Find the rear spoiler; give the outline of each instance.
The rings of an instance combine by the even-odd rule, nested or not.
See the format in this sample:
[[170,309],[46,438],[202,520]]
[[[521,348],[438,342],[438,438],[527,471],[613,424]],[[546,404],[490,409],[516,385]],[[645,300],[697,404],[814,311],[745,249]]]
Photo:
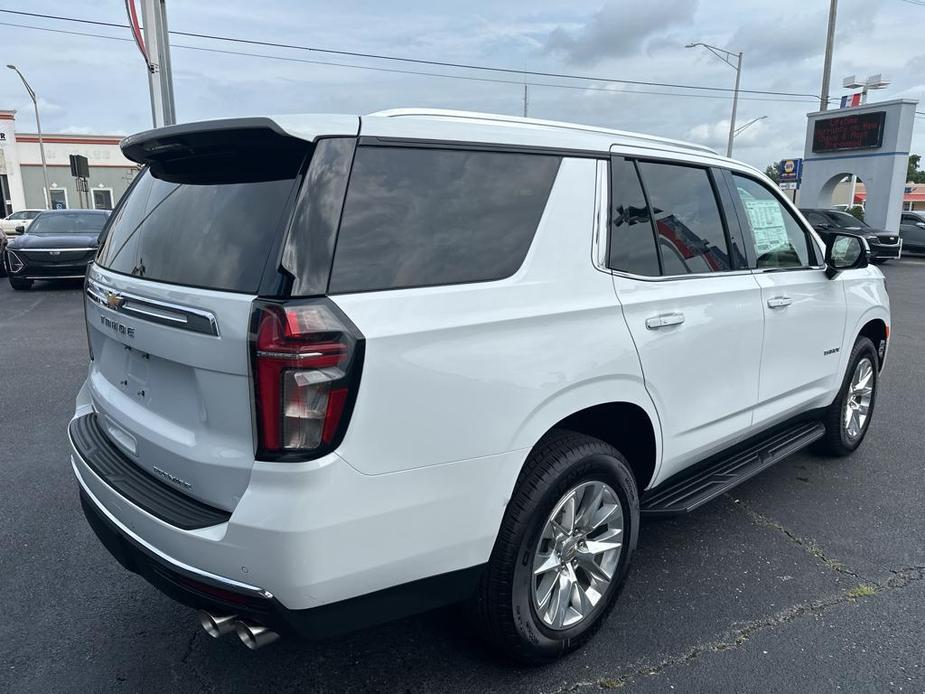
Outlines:
[[288,134],[273,119],[262,117],[215,120],[175,125],[142,132],[125,138],[120,144],[123,154],[132,161],[149,167],[156,178],[179,183],[217,183],[271,180],[295,175],[313,143]]

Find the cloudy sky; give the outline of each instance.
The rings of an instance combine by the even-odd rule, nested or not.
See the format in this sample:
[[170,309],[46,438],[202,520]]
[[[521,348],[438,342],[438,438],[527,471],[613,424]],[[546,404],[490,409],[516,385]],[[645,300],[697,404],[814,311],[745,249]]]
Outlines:
[[[701,41],[744,52],[743,89],[819,94],[829,0],[612,0],[582,3],[566,0],[473,0],[440,3],[418,0],[316,2],[304,0],[221,1],[167,0],[169,25],[173,30],[394,56],[621,79],[725,87],[732,87],[735,72],[702,49],[684,49],[686,42]],[[523,76],[461,70],[174,36],[172,51],[178,121],[251,114],[306,112],[366,112],[399,106],[427,106],[521,114]],[[150,110],[144,64],[126,30],[0,13],[0,64],[17,63],[39,95],[46,132],[125,134],[150,127]],[[529,101],[530,116],[597,124],[698,141],[724,149],[731,102],[728,94],[674,89],[530,77]],[[925,0],[840,0],[831,95],[842,96],[842,76],[882,73],[894,82],[873,98],[925,97]],[[770,161],[802,154],[806,113],[818,108],[818,100],[746,94],[740,102],[738,122],[768,116],[737,138],[735,156],[762,168]],[[123,0],[76,3],[58,0],[0,0],[0,8],[125,24]],[[33,130],[31,105],[15,74],[4,69],[0,75],[0,107],[19,109],[20,130]],[[114,36],[122,41],[42,31],[23,26]],[[912,150],[925,153],[925,121],[922,117]],[[369,68],[440,73],[457,78],[383,71]],[[500,81],[458,80],[462,75]]]

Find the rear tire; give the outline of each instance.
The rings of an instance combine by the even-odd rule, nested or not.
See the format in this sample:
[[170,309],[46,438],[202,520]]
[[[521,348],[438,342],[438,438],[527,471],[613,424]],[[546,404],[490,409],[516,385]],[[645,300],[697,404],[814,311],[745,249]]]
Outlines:
[[27,290],[31,288],[34,284],[34,280],[29,279],[25,279],[15,278],[11,276],[8,279],[11,287],[15,290]]
[[848,362],[848,367],[837,397],[826,410],[822,420],[826,428],[826,433],[816,446],[816,451],[824,455],[839,457],[846,456],[856,450],[866,436],[874,410],[879,379],[879,362],[876,349],[870,339],[860,336],[854,346]]
[[[639,500],[636,484],[626,459],[613,447],[598,439],[565,430],[553,430],[538,443],[526,462],[505,513],[488,566],[474,600],[474,614],[479,627],[487,639],[512,659],[529,664],[549,662],[575,649],[592,637],[612,608],[626,576],[637,540],[639,523]],[[571,533],[566,531],[571,517]]]

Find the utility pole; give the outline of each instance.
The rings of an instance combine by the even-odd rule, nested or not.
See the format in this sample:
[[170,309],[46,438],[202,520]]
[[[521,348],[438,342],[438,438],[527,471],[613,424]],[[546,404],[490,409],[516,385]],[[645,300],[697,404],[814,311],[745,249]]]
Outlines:
[[820,111],[826,111],[828,107],[832,59],[834,44],[837,7],[837,0],[830,0],[827,35],[821,92],[820,97]]
[[523,117],[527,118],[528,114],[528,85],[524,83],[523,106]]
[[[727,146],[726,156],[731,158],[733,149],[733,143],[736,132],[736,123],[737,105],[739,94],[743,54],[742,50],[737,53],[700,42],[688,44],[684,48],[702,47],[706,49],[735,70],[736,74],[731,117]],[[732,62],[735,57],[735,63]]]
[[737,55],[736,76],[733,99],[730,129],[728,139],[726,157],[732,157],[733,145],[736,127],[737,105],[739,93],[743,54],[740,50]]
[[155,127],[162,127],[176,122],[165,0],[140,0],[143,31],[139,26],[138,15],[135,8],[135,0],[125,0],[129,21],[135,41],[145,60],[147,69],[152,110],[152,118]]
[[46,160],[38,107],[36,94],[18,68],[14,65],[8,63],[7,67],[17,73],[26,89],[30,97],[33,102],[35,114],[43,177],[45,190],[43,197],[46,209],[50,208],[50,194],[48,181]]

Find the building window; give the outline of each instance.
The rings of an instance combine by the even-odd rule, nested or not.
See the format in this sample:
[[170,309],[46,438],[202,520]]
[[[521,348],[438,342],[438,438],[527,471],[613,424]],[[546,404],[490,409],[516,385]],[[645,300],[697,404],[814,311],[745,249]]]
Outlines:
[[49,205],[50,209],[68,209],[67,193],[66,189],[60,188],[53,188],[48,190],[49,196]]
[[111,188],[92,188],[93,209],[100,209],[109,210],[113,209],[113,192]]

